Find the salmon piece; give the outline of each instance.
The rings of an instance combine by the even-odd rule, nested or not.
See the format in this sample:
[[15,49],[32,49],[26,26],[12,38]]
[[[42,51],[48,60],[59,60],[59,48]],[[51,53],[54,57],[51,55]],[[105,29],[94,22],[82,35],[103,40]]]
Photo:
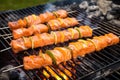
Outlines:
[[66,19],[62,19],[63,21],[63,23],[62,26],[63,24],[62,28],[66,28],[71,26],[70,23],[70,21],[69,20],[65,18]]
[[68,19],[69,23],[67,23],[71,26],[74,26],[79,24],[79,23],[76,18],[68,18],[70,17],[66,18],[67,21]]
[[71,49],[72,49],[73,54],[73,58],[77,58],[78,56],[82,56],[83,55],[83,51],[80,51],[83,49],[82,45],[78,42],[74,42],[76,43],[73,42],[71,43],[70,43],[68,47]]
[[74,18],[68,18],[62,19],[58,18],[54,20],[50,20],[48,23],[49,27],[50,25],[51,30],[56,30],[62,28],[66,28],[77,25],[78,24],[79,24],[77,20]]
[[60,31],[56,31],[58,32],[55,32],[57,38],[57,42],[55,43],[61,43],[61,36]]
[[64,41],[68,41],[72,39],[72,37],[70,36],[72,36],[70,32],[67,30],[65,30],[61,32],[65,33],[64,34]]
[[[34,36],[32,37],[33,41],[33,45],[30,45],[34,48],[41,47],[42,46],[40,41],[39,40],[39,36]],[[42,40],[42,39],[41,38],[41,40]],[[31,42],[32,44],[32,41]]]
[[61,10],[63,9],[56,11],[55,12],[58,18],[64,18],[68,16],[66,15],[68,15],[66,10]]
[[101,49],[103,49],[108,46],[107,41],[105,36],[98,36],[100,37],[96,37],[94,38],[99,39],[100,43]]
[[38,56],[32,55],[33,56],[26,57],[25,56],[23,60],[24,62],[24,68],[27,70],[34,69],[42,67],[44,59]]
[[46,25],[42,24],[36,24],[38,25],[33,25],[34,30],[33,28],[34,34],[42,33],[47,32],[48,32],[48,27]]
[[80,54],[78,54],[82,57],[86,56],[84,55],[88,53],[88,49],[87,51],[88,46],[87,42],[84,40],[80,40],[77,42],[80,42],[76,45],[82,46],[81,47],[79,51]]
[[28,70],[35,69],[48,65],[52,65],[52,59],[46,54],[44,54],[42,55],[46,57],[44,58],[40,56],[33,55],[25,57],[24,58],[23,60],[24,64],[24,69]]
[[19,21],[9,22],[8,21],[8,25],[10,28],[12,30],[24,27],[26,27],[26,21],[25,21],[21,19],[17,20]]
[[49,18],[48,17],[49,20],[47,22],[50,20],[56,19],[56,17],[53,13],[49,12],[48,14]]
[[80,26],[79,29],[80,29],[81,37],[91,37],[92,35],[92,29],[88,26]]
[[56,64],[58,64],[64,61],[63,55],[64,56],[60,51],[56,50],[50,50],[50,51],[54,56],[56,60]]
[[65,40],[65,36],[63,32],[64,31],[61,31],[59,32],[61,37],[60,38],[61,43],[63,43]]
[[100,51],[102,46],[101,47],[101,43],[99,39],[94,37],[93,38],[91,41],[93,42],[93,43],[96,49],[96,51]]
[[28,49],[34,47],[32,48],[42,47],[44,44],[43,40],[41,39],[41,35],[37,34],[39,35],[35,34],[37,35],[27,38],[24,38],[24,43],[25,45]]
[[95,47],[93,43],[92,42],[87,40],[86,43],[87,41],[86,45],[87,44],[86,54],[88,54],[95,51]]
[[49,43],[52,44],[56,43],[55,42],[54,35],[53,37],[50,33],[48,36],[48,37],[50,41]]
[[44,21],[47,22],[50,20],[56,19],[56,15],[55,17],[54,14],[50,12],[46,12],[47,19]]
[[111,33],[108,33],[110,34],[105,34],[105,35],[107,38],[108,46],[113,45],[119,43],[119,36],[118,38],[115,34]]
[[44,60],[44,65],[42,66],[52,65],[52,61],[51,57],[47,54],[46,53],[42,55],[45,57]]
[[63,19],[63,23],[64,22],[62,27],[65,28],[71,27],[76,25],[80,23],[74,18],[68,18],[70,17]]
[[15,39],[20,38],[24,36],[31,36],[31,35],[45,32],[48,32],[48,27],[46,25],[42,24],[37,24],[39,25],[32,25],[31,27],[27,28],[21,28],[13,30],[12,35],[13,33],[13,38]]
[[57,20],[50,20],[48,23],[49,27],[50,25],[51,30],[56,30],[61,28],[60,22]]
[[30,38],[25,37],[21,38],[24,40],[24,45],[27,49],[30,48],[31,48],[32,43]]
[[42,39],[42,34],[36,34],[35,36],[39,37],[38,38],[39,47],[43,47],[45,43],[44,42],[43,37]]
[[14,39],[20,38],[23,34],[24,36],[23,31],[23,29],[15,29],[17,30],[13,30],[12,33]]
[[57,19],[60,23],[61,28],[66,28],[64,27],[68,25],[64,24],[65,23],[64,20],[66,19],[58,18]]
[[18,52],[23,50],[27,50],[27,49],[24,44],[24,41],[21,37],[20,39],[14,40],[12,40],[10,44],[14,53],[18,53]]
[[76,29],[70,28],[67,30],[71,33],[72,37],[71,35],[72,39],[78,39],[79,37],[79,33]]
[[27,25],[28,26],[30,26],[34,24],[38,24],[42,22],[41,21],[39,17],[40,16],[38,16],[34,14],[30,15],[24,18],[25,21],[26,19]]
[[64,56],[63,55],[64,61],[70,60],[72,57],[71,53],[72,54],[70,49],[69,49],[62,47],[57,47],[53,49],[56,50],[57,50],[61,52]]
[[51,35],[47,33],[43,33],[42,35],[41,33],[41,37],[44,43],[44,47],[46,45],[54,44],[54,37]]
[[47,17],[46,13],[42,13],[44,14],[40,14],[39,17],[41,21],[41,23],[44,23],[46,21]]
[[89,38],[89,41],[93,42],[94,45],[96,49],[96,51],[100,51],[102,48],[101,42],[102,43],[100,40],[102,40],[97,37],[92,37],[94,38],[90,40]]
[[[34,29],[27,28],[29,29],[24,28],[23,30],[22,28],[24,36],[27,36],[25,37],[32,35],[34,31],[32,30]],[[21,36],[22,38],[22,35]]]
[[48,21],[56,18],[56,16],[54,16],[54,14],[50,12],[45,12],[47,13],[40,14],[39,17],[41,21],[41,23],[43,23],[48,22]]
[[12,34],[14,39],[16,39],[20,38],[24,36],[29,36],[33,34],[33,30],[31,29],[24,28],[21,28],[13,30]]
[[[67,11],[64,10],[59,10],[54,12],[54,13],[51,13],[51,12],[47,12],[39,15],[40,19],[42,21],[41,23],[45,23],[45,22],[48,22],[49,20],[56,19],[56,18],[64,18],[67,17]],[[55,13],[55,14],[54,13]]]

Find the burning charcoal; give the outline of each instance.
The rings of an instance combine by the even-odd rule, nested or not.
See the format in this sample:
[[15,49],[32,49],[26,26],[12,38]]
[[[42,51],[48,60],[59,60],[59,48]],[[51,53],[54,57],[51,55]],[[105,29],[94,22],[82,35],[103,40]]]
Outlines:
[[91,0],[91,2],[89,2],[89,6],[97,5],[97,3],[95,1]]
[[96,4],[97,0],[91,0],[92,4],[94,1]]
[[[2,72],[2,71],[15,67],[11,65],[8,65],[0,69],[0,73],[1,71],[0,76],[0,80],[26,80],[25,72],[24,75],[22,70],[20,71],[16,70],[16,69],[5,72]],[[22,73],[21,74],[21,72],[22,72]]]
[[98,10],[94,12],[96,14],[93,14],[97,17],[101,15],[102,14],[101,11]]
[[114,4],[114,3],[111,5],[112,7],[113,8],[119,7],[120,9],[120,5]]
[[110,6],[112,2],[111,1],[103,0],[98,0],[97,3],[101,12],[104,14],[102,15],[106,15],[109,10],[110,12],[111,8]]
[[93,12],[90,12],[86,15],[88,15],[88,18],[97,17],[101,15],[101,11],[97,10]]
[[104,20],[104,17],[102,16],[100,16],[100,19]]
[[12,65],[8,65],[0,69],[0,72],[2,72],[2,71],[10,68],[14,68],[13,67]]
[[111,1],[115,4],[120,5],[120,0],[113,0]]
[[107,21],[108,20],[110,20],[114,19],[114,16],[112,14],[111,15],[109,11],[106,16]]
[[1,73],[0,76],[0,80],[9,80],[9,77],[7,73]]
[[87,12],[87,17],[90,18],[94,17],[94,12],[89,12],[88,14]]
[[99,7],[94,5],[90,6],[87,8],[89,11],[94,11],[99,9]]
[[78,6],[82,9],[87,9],[88,5],[88,2],[86,1],[84,1]]
[[18,74],[17,70],[12,70],[9,72],[10,80],[15,80],[19,78],[19,72]]
[[[9,79],[7,80],[11,79],[9,80],[18,80],[19,76],[19,74],[16,70],[12,70],[4,73],[1,73],[2,76],[4,74],[3,78],[4,77]],[[11,65],[10,65],[8,65],[4,67],[0,70],[1,71],[8,69],[15,67]],[[0,80],[1,80],[1,79],[0,78]]]
[[115,19],[116,19],[120,20],[120,8],[116,7],[117,8],[113,8],[110,12],[113,16],[114,14]]
[[19,80],[27,80],[25,73],[20,69],[19,72],[20,72],[19,76]]
[[120,26],[120,20],[114,20],[116,19],[110,21],[110,22],[117,25],[118,26]]

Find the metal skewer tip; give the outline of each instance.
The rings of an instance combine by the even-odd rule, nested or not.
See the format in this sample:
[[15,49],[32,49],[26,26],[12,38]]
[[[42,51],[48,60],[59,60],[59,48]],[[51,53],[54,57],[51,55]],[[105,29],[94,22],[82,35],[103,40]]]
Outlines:
[[96,30],[102,28],[100,27],[95,27],[97,28],[93,28],[92,30]]
[[79,19],[81,20],[76,20],[79,21],[83,21],[83,19]]
[[23,67],[25,65],[21,65],[16,67],[15,67],[7,69],[8,70],[1,71],[3,72],[7,72],[11,70],[12,70]]
[[6,26],[7,27],[0,28],[1,30],[10,28]]
[[13,34],[3,34],[5,35],[0,35],[2,37],[7,36],[11,36]]
[[71,11],[67,13],[73,13],[77,11]]

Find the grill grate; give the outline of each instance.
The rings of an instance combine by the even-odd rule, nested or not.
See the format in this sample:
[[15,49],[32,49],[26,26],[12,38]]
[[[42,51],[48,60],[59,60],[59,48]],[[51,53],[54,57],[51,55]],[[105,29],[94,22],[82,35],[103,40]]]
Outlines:
[[[116,79],[116,80],[120,79],[120,70],[116,71],[119,68],[120,64],[120,42],[119,44],[109,47],[106,48],[99,52],[95,52],[90,54],[87,54],[84,58],[80,57],[79,57],[75,60],[70,60],[65,63],[62,63],[56,67],[57,66],[50,66],[44,67],[40,69],[33,70],[27,71],[23,69],[28,77],[29,79],[27,80],[40,80],[49,78],[42,72],[44,71],[50,76],[49,79],[62,79],[64,80],[65,78],[62,74],[66,75],[67,78],[71,80],[78,79],[101,79],[101,78],[105,80],[111,79]],[[78,4],[83,0],[64,0],[66,1],[57,2],[50,4],[41,5],[34,7],[24,9],[13,11],[11,11],[0,13],[0,34],[1,32],[0,39],[0,43],[2,46],[0,50],[1,54],[0,55],[4,54],[2,53],[12,56],[10,57],[16,61],[16,65],[18,65],[22,64],[22,59],[25,54],[22,54],[14,55],[9,44],[12,39],[11,32],[9,28],[7,27],[7,23],[10,21],[14,21],[24,17],[31,14],[38,14],[42,13],[46,11],[51,11],[56,10],[60,8],[65,9],[68,11],[72,11],[76,10],[76,12],[68,15],[71,17],[75,17],[79,20],[83,20],[80,23],[80,25],[88,25],[92,27],[92,28],[97,27],[101,27],[100,29],[93,31],[93,35],[96,36],[97,34],[97,36],[105,34],[111,32],[119,36],[120,36],[120,29],[119,27],[103,21],[101,21],[97,18],[90,19],[86,18],[86,15],[84,11],[79,9]],[[67,42],[56,45],[44,46],[46,47],[41,48],[42,50],[51,49],[55,47],[56,46],[63,46],[68,45],[69,42]],[[28,52],[33,52],[33,50],[28,50]],[[68,73],[72,74],[71,77]],[[50,72],[54,72],[54,74],[52,73]],[[69,10],[68,8],[69,6]],[[35,50],[37,50],[36,48]],[[114,71],[116,72],[113,72]],[[108,75],[109,74],[111,75]]]
[[120,78],[120,69],[116,71],[115,71],[109,75],[101,79],[102,80],[119,80]]

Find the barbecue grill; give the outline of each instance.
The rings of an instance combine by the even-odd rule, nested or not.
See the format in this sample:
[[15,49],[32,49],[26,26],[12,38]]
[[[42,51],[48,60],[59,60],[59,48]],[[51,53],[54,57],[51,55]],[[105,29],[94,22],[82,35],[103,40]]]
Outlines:
[[[39,69],[31,70],[27,71],[22,68],[19,70],[21,70],[25,73],[26,79],[30,80],[34,80],[51,79],[58,79],[62,80],[66,79],[75,80],[75,79],[82,80],[92,80],[90,79],[96,80],[100,79],[107,80],[119,80],[120,78],[120,42],[119,44],[112,46],[106,48],[98,52],[93,52],[95,53],[88,54],[84,57],[79,57],[75,60],[70,60],[65,63],[61,63],[60,66],[64,67],[62,68],[58,66],[46,66],[49,68],[43,67]],[[107,22],[99,19],[100,18],[95,17],[91,19],[87,18],[85,13],[84,10],[80,9],[79,6],[82,0],[66,0],[62,1],[59,1],[42,5],[34,6],[36,7],[31,7],[24,9],[12,11],[8,11],[2,12],[0,14],[0,46],[1,44],[0,51],[0,68],[8,64],[13,64],[14,66],[18,66],[22,64],[22,58],[28,54],[20,54],[14,55],[11,48],[9,44],[12,39],[11,32],[7,24],[10,21],[15,21],[31,14],[39,14],[48,11],[52,11],[60,9],[64,9],[70,12],[70,11],[75,11],[74,13],[70,13],[69,16],[70,17],[74,17],[78,19],[80,23],[80,25],[88,25],[94,28],[101,27],[98,29],[93,31],[93,36],[97,36],[105,34],[111,32],[117,35],[118,36],[120,36],[120,27]],[[69,42],[62,43],[55,45],[51,45],[40,48],[44,51],[48,49],[52,49],[57,46],[66,46],[71,41],[67,41]],[[37,52],[39,48],[32,50],[30,49],[26,51],[32,55],[33,52]],[[19,53],[24,53],[25,51],[21,52]],[[77,40],[72,40],[73,41],[71,42],[75,41]],[[65,71],[66,69],[67,71],[67,72]],[[67,73],[69,72],[70,74]],[[49,74],[49,78],[48,76]]]

